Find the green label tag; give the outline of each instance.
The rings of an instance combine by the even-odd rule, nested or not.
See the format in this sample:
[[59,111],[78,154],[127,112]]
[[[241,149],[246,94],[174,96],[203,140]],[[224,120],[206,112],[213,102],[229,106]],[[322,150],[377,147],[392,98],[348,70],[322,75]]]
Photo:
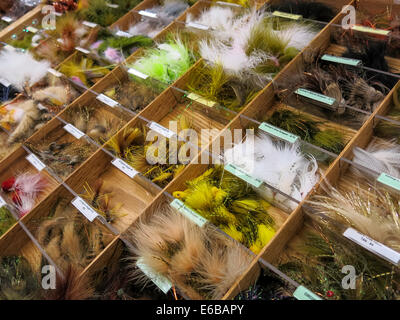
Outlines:
[[172,283],[165,277],[162,275],[155,272],[154,270],[144,263],[142,258],[139,258],[136,264],[138,268],[140,268],[145,275],[152,280],[152,281],[160,290],[166,294],[172,287]]
[[263,182],[251,176],[247,173],[242,170],[242,169],[238,167],[233,164],[229,164],[225,166],[225,170],[229,171],[231,173],[241,179],[252,185],[257,188],[259,188],[262,184]]
[[362,32],[371,33],[380,35],[384,35],[387,36],[390,32],[389,30],[375,29],[368,27],[356,25],[352,27],[352,30],[354,30]]
[[377,181],[390,187],[399,191],[400,191],[400,179],[394,177],[385,173],[381,173],[377,180]]
[[202,104],[209,107],[214,107],[217,103],[213,101],[208,100],[194,93],[191,93],[187,95],[187,99],[188,98],[194,101]]
[[311,91],[306,89],[300,88],[296,90],[295,93],[304,97],[317,101],[327,105],[331,106],[337,101],[333,98],[329,97],[322,94]]
[[323,300],[304,286],[299,286],[295,291],[293,294],[294,297],[299,300]]
[[286,18],[294,20],[298,20],[302,18],[302,15],[292,14],[284,12],[279,11],[275,11],[271,14],[274,16],[279,17]]
[[264,122],[260,124],[259,129],[260,129],[274,136],[284,140],[288,142],[293,144],[294,143],[299,139],[299,137],[286,131],[271,125],[267,123]]
[[200,227],[203,227],[208,221],[193,210],[187,207],[182,201],[178,199],[174,199],[170,204],[172,207],[176,209],[185,216]]
[[336,63],[348,65],[353,66],[357,66],[361,65],[361,60],[348,58],[342,57],[333,56],[333,55],[324,54],[321,59],[325,61],[328,61]]

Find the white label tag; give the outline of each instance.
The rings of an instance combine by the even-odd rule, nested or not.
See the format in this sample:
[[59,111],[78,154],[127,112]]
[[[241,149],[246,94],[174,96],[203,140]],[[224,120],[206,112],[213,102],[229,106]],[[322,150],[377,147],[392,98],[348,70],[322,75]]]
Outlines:
[[57,42],[60,42],[58,43],[63,44],[63,39],[59,38],[58,37]]
[[172,138],[175,134],[174,132],[166,128],[155,122],[151,122],[149,126],[149,128],[153,130],[167,138]]
[[39,172],[43,170],[46,166],[40,159],[35,156],[37,155],[31,154],[26,157],[26,158]]
[[201,30],[209,30],[209,26],[203,25],[204,24],[199,24],[194,22],[190,22],[186,24],[186,26],[194,28]]
[[68,124],[64,126],[64,129],[69,133],[74,136],[78,140],[84,136],[86,135],[74,126],[72,124]]
[[167,278],[162,275],[157,273],[150,267],[144,263],[143,258],[139,258],[136,264],[138,268],[140,268],[145,275],[165,294],[172,288],[172,284]]
[[75,49],[85,54],[89,54],[91,52],[85,49],[80,47],[76,47]]
[[0,196],[0,208],[1,208],[7,205],[6,201]]
[[98,26],[96,25],[98,24],[87,21],[83,21],[83,25],[84,25],[90,28],[94,28]]
[[56,17],[60,17],[64,14],[58,12],[54,12],[54,15],[58,16]]
[[48,110],[42,103],[38,103],[37,106],[39,110]]
[[399,264],[400,260],[400,254],[392,249],[376,241],[352,228],[349,228],[342,234],[347,238],[353,241],[368,250],[388,260],[397,265]]
[[120,37],[124,37],[129,38],[133,36],[129,33],[121,30],[120,30],[116,32],[116,36]]
[[131,74],[143,79],[147,79],[149,76],[133,68],[131,68],[127,71]]
[[138,173],[138,171],[137,171],[121,159],[116,159],[112,161],[112,164],[124,173],[131,178],[134,178]]
[[152,18],[157,18],[157,14],[144,10],[140,10],[138,13],[143,16],[146,16]]
[[30,26],[26,28],[26,30],[32,33],[37,33],[39,30],[37,28]]
[[14,20],[12,18],[5,16],[4,16],[0,19],[8,23],[10,23]]
[[1,84],[6,87],[10,87],[11,85],[11,84],[8,80],[1,78],[0,79],[0,84]]
[[88,205],[82,198],[78,197],[77,197],[70,203],[78,210],[91,222],[93,222],[96,217],[98,216],[97,212]]
[[222,5],[237,7],[242,7],[242,6],[238,4],[232,3],[222,1],[218,1],[215,3]]
[[98,100],[102,102],[111,107],[114,107],[118,105],[118,104],[119,103],[114,100],[103,94],[99,94],[96,98]]
[[53,75],[57,77],[61,77],[62,75],[61,73],[51,68],[50,67],[47,71]]
[[178,199],[175,199],[169,204],[185,216],[190,220],[196,224],[201,228],[208,222],[207,220],[196,212],[185,205],[182,201]]
[[113,9],[119,8],[119,5],[117,4],[107,3],[106,5],[111,8],[115,8]]

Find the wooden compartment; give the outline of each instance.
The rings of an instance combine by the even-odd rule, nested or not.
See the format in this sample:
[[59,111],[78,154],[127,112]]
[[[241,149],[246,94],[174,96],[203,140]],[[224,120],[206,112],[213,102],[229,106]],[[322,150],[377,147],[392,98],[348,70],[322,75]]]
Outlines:
[[70,203],[76,198],[64,186],[60,185],[56,190],[36,207],[23,221],[27,228],[35,237],[44,250],[63,272],[66,272],[70,264],[75,267],[81,272],[109,246],[111,245],[116,236],[110,231],[96,218],[92,223]]
[[94,140],[99,144],[103,144],[111,137],[126,123],[130,120],[131,114],[117,106],[113,107],[97,99],[98,96],[90,91],[88,91],[71,104],[59,115],[64,121],[71,124]]
[[[184,11],[180,13],[173,18],[169,17],[169,20],[165,17],[162,19],[156,16],[155,18],[140,14],[143,11],[152,12],[151,9],[162,4],[162,1],[156,0],[145,0],[125,15],[112,25],[110,27],[111,30],[119,30],[135,35],[143,35],[148,36],[152,38],[157,38],[160,33],[165,28],[176,19],[182,15]],[[141,26],[138,28],[139,24]]]
[[[100,149],[80,168],[66,181],[68,185],[91,205],[98,210],[103,212],[107,221],[119,231],[122,232],[127,229],[130,225],[153,200],[160,191],[160,189],[151,184],[145,179],[138,175],[132,178],[124,173],[111,163],[115,159]],[[98,199],[97,201],[92,199]]]
[[66,124],[55,117],[47,125],[26,141],[26,145],[37,155],[42,162],[52,169],[53,172],[60,178],[64,180],[74,172],[86,160],[97,150],[97,146],[85,139],[85,137],[78,138],[79,135],[75,137],[65,129]]
[[[7,157],[1,161],[0,178],[1,183],[4,183],[2,187],[4,191],[8,191],[4,196],[6,201],[15,208],[20,217],[29,216],[30,209],[35,207],[35,205],[39,203],[48,195],[52,193],[59,183],[45,170],[40,171],[33,166],[27,158],[29,155],[21,146]],[[13,178],[17,178],[23,174],[32,175],[41,174],[39,175],[44,183],[37,183],[32,186],[39,188],[39,193],[32,193],[32,199],[23,199],[13,191]],[[39,179],[28,179],[30,180],[36,181]],[[43,185],[40,187],[36,186]]]

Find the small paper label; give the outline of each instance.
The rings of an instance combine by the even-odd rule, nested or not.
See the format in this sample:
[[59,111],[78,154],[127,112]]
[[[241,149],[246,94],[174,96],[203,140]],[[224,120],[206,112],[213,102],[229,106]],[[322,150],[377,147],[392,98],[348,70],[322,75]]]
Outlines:
[[294,291],[293,295],[296,299],[301,300],[322,300],[320,297],[315,294],[305,287],[303,286],[298,286],[296,290]]
[[300,88],[296,90],[295,93],[304,97],[317,101],[327,105],[332,106],[337,101],[333,98],[329,97],[322,94],[311,91],[306,89]]
[[37,106],[39,110],[48,110],[47,107],[45,107],[42,103],[38,103]]
[[0,196],[0,208],[1,208],[7,205],[6,201]]
[[83,199],[78,196],[70,203],[80,212],[91,222],[95,221],[94,220],[98,215],[98,213],[87,204]]
[[138,13],[143,16],[149,17],[152,18],[157,18],[157,14],[144,10],[140,10]]
[[137,267],[140,268],[143,273],[165,294],[167,294],[170,289],[172,288],[172,284],[167,278],[160,274],[155,272],[154,270],[143,262],[143,258],[139,258],[137,262],[136,263]]
[[275,11],[271,14],[274,16],[284,18],[295,20],[298,20],[302,18],[302,15],[294,14],[279,11]]
[[216,3],[220,5],[223,5],[237,7],[242,7],[242,6],[238,4],[232,3],[221,1],[217,1]]
[[147,79],[149,76],[133,68],[131,68],[127,71],[131,74],[143,79]]
[[276,137],[286,141],[292,144],[296,142],[299,138],[299,137],[293,134],[281,129],[267,123],[264,122],[260,124],[259,129],[264,131]]
[[6,87],[10,87],[11,85],[11,84],[8,80],[1,78],[0,79],[0,84],[1,84]]
[[61,73],[51,68],[50,67],[47,71],[53,75],[57,77],[61,77],[62,75]]
[[4,16],[0,19],[6,22],[6,23],[10,23],[14,20],[12,18],[5,16]]
[[233,164],[229,164],[225,166],[225,170],[229,171],[231,173],[237,177],[243,180],[257,188],[259,188],[262,184],[263,182],[253,177],[244,171],[239,167]]
[[174,199],[170,204],[170,205],[181,213],[186,217],[196,224],[201,228],[208,222],[206,219],[191,209],[186,206],[182,201],[178,199]]
[[400,253],[399,253],[380,243],[363,234],[352,228],[349,228],[342,234],[347,238],[353,241],[368,250],[388,260],[397,265],[400,261]]
[[64,126],[64,129],[69,133],[75,137],[75,138],[79,140],[80,139],[84,136],[86,135],[81,131],[71,124],[68,124]]
[[98,26],[96,25],[98,24],[87,21],[83,21],[83,25],[84,25],[90,28],[94,28]]
[[369,27],[356,25],[352,27],[352,30],[354,30],[362,32],[370,33],[374,34],[383,35],[387,36],[390,32],[389,30],[375,29]]
[[118,105],[118,102],[114,100],[103,94],[99,94],[96,98],[98,100],[102,102],[111,107],[114,107]]
[[26,158],[39,172],[43,170],[46,166],[40,159],[35,156],[37,155],[31,154],[26,157]]
[[117,4],[107,3],[106,5],[111,8],[115,8],[113,9],[119,8],[119,5]]
[[208,100],[194,93],[190,93],[186,96],[190,99],[194,101],[202,104],[209,107],[214,107],[217,103],[213,101]]
[[57,42],[60,42],[58,43],[63,44],[63,39],[59,38],[58,37]]
[[186,24],[186,26],[194,28],[201,30],[209,30],[209,26],[208,26],[201,24],[193,22],[190,22]]
[[149,126],[150,129],[155,131],[163,136],[167,138],[172,138],[175,134],[174,132],[166,128],[155,122],[151,122]]
[[59,17],[63,16],[63,14],[59,12],[54,12],[54,16],[55,14],[58,18]]
[[400,191],[400,179],[397,178],[392,176],[385,173],[381,173],[377,180],[377,181],[390,187],[399,191]]
[[91,52],[85,49],[80,47],[76,47],[75,49],[85,54],[89,54]]
[[37,28],[30,26],[26,28],[26,30],[32,33],[37,33],[39,30]]
[[353,66],[358,66],[362,64],[361,60],[348,58],[342,57],[333,56],[333,55],[324,54],[321,59],[325,61],[328,61],[336,63],[348,65]]
[[138,171],[137,171],[121,159],[116,159],[112,161],[112,164],[124,173],[131,178],[134,178],[138,173]]
[[116,36],[120,37],[124,37],[129,38],[133,36],[129,33],[124,31],[122,31],[120,30],[116,32]]

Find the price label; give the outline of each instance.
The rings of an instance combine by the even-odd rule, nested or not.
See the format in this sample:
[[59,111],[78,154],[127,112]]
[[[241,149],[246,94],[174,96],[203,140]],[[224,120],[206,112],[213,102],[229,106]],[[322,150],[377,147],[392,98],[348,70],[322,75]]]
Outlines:
[[69,133],[75,137],[75,138],[79,140],[80,139],[84,136],[85,136],[85,133],[84,133],[71,124],[68,124],[64,126],[64,129]]
[[336,100],[333,98],[326,96],[322,94],[311,91],[306,89],[300,88],[296,90],[295,93],[306,98],[311,99],[318,102],[331,106],[335,104]]
[[186,26],[201,30],[205,30],[203,31],[209,30],[209,26],[208,26],[201,24],[193,22],[190,22],[186,24]]
[[124,31],[119,30],[116,32],[116,36],[120,37],[124,37],[129,38],[133,36],[129,33]]
[[294,297],[299,300],[322,300],[321,298],[305,287],[303,286],[299,286],[295,291],[293,294]]
[[88,205],[83,199],[78,196],[70,203],[80,212],[91,222],[93,222],[96,217],[98,216],[97,212]]
[[82,24],[90,28],[94,28],[98,26],[96,25],[98,24],[87,21],[83,21],[83,22]]
[[61,73],[51,68],[50,67],[47,71],[53,75],[57,77],[61,77],[62,75]]
[[46,166],[40,159],[35,156],[37,155],[31,154],[26,157],[26,158],[39,172],[43,170]]
[[11,85],[11,84],[8,80],[1,78],[0,79],[0,84],[1,84],[6,87],[10,87]]
[[26,28],[26,30],[32,33],[37,33],[39,30],[37,28],[30,26]]
[[144,10],[140,10],[138,13],[143,16],[149,17],[152,18],[157,18],[157,14]]
[[259,129],[260,129],[264,131],[271,135],[286,141],[292,144],[294,144],[299,138],[298,136],[276,127],[267,123],[264,122],[260,124]]
[[225,170],[229,171],[231,173],[237,177],[243,180],[257,188],[259,188],[262,184],[263,182],[253,177],[244,171],[239,167],[233,164],[229,164],[225,166]]
[[352,228],[349,228],[342,234],[347,238],[358,244],[368,250],[390,261],[396,265],[400,263],[400,254],[386,246],[376,241]]
[[150,129],[155,131],[163,136],[167,138],[172,138],[175,134],[176,133],[166,128],[155,122],[151,122],[149,126]]
[[390,187],[399,191],[400,191],[400,179],[397,178],[392,176],[385,173],[381,173],[377,180],[379,182]]
[[143,273],[165,294],[172,288],[172,284],[167,278],[160,274],[156,272],[150,267],[146,264],[144,262],[143,258],[139,258],[136,264],[138,268],[140,268]]
[[213,101],[208,100],[194,93],[190,93],[186,96],[190,99],[194,101],[202,104],[208,107],[214,107],[217,103]]
[[356,25],[355,24],[352,28],[352,30],[355,30],[361,32],[369,33],[374,34],[383,35],[387,36],[390,32],[389,30],[376,29],[368,27]]
[[220,1],[215,2],[220,5],[230,6],[237,7],[242,7],[242,6],[238,4],[232,3],[221,1]]
[[1,20],[5,21],[6,23],[10,23],[14,20],[11,18],[6,16],[2,16],[4,17],[1,17]]
[[119,8],[119,5],[117,4],[107,3],[106,5],[111,8],[115,8],[113,9]]
[[208,221],[196,212],[193,210],[187,207],[182,201],[178,199],[174,199],[170,204],[170,205],[181,213],[201,228],[205,225]]
[[147,79],[149,76],[133,68],[131,68],[127,71],[131,74],[138,77],[143,79]]
[[103,94],[99,94],[96,98],[98,100],[111,107],[114,107],[118,105],[119,103],[116,101]]
[[138,172],[124,161],[120,159],[116,159],[112,161],[112,164],[124,173],[131,178],[134,178],[138,173]]
[[91,52],[85,49],[80,47],[76,47],[75,49],[85,54],[89,54]]
[[362,64],[361,60],[348,58],[342,57],[333,56],[333,55],[324,54],[321,58],[322,60],[336,63],[348,65],[353,66],[358,66]]
[[0,208],[1,208],[7,205],[6,201],[0,196]]
[[285,18],[293,20],[300,20],[302,17],[302,15],[294,14],[278,11],[275,11],[271,14],[274,16],[278,17]]

